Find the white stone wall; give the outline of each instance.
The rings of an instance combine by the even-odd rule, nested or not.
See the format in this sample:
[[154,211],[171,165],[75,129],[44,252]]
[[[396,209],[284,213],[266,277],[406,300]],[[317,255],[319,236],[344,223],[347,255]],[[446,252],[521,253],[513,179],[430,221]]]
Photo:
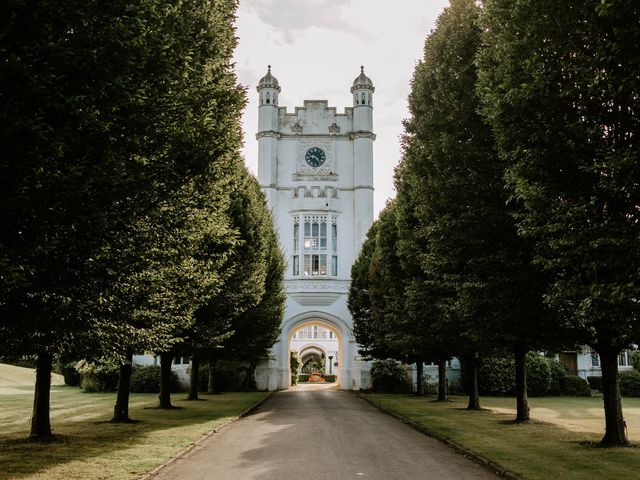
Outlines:
[[[272,210],[284,255],[288,265],[285,277],[287,299],[281,336],[272,349],[273,364],[269,368],[269,377],[264,376],[258,381],[261,388],[271,388],[275,375],[277,388],[288,388],[290,379],[289,368],[289,342],[292,332],[305,323],[316,321],[337,332],[339,339],[335,348],[339,357],[338,380],[341,388],[349,389],[362,387],[363,371],[368,371],[368,363],[360,361],[352,331],[352,320],[346,304],[352,264],[358,253],[365,235],[373,221],[373,108],[369,105],[347,107],[340,113],[325,100],[305,100],[303,106],[289,111],[286,107],[263,104],[259,107],[259,131],[256,136],[259,143],[258,179]],[[297,253],[300,260],[300,275],[294,276],[293,269],[294,243],[294,215],[325,215],[336,218],[338,237],[338,276],[304,277],[304,254],[300,249]],[[275,78],[265,76],[257,87],[262,99],[280,93],[280,86]],[[312,147],[322,148],[327,158],[321,166],[309,166],[305,160],[305,153]],[[369,99],[373,91],[372,85],[366,92]],[[333,256],[329,245],[327,257]]]

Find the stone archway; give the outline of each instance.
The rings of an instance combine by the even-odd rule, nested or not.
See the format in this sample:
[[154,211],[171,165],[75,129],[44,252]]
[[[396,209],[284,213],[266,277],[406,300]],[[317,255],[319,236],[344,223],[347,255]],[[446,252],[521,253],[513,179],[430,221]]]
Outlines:
[[256,380],[260,389],[277,390],[288,389],[291,384],[290,357],[291,339],[292,333],[304,325],[319,325],[333,331],[338,339],[338,367],[332,367],[337,359],[333,359],[331,374],[335,374],[339,388],[348,390],[357,389],[368,385],[365,368],[368,364],[359,357],[356,343],[351,330],[350,318],[346,310],[344,319],[321,311],[307,311],[288,317],[283,321],[279,338],[273,346],[269,357],[256,369]]
[[[305,327],[320,327],[333,333],[335,338],[326,342],[332,345],[337,344],[337,349],[329,350],[326,345],[322,345],[323,340],[316,338],[307,339],[306,344],[300,350],[301,355],[306,350],[324,355],[325,362],[332,362],[325,367],[325,373],[336,374],[336,384],[340,387],[342,378],[340,366],[343,358],[343,341],[344,335],[334,323],[326,320],[315,317],[310,317],[299,321],[291,325],[287,333],[287,367],[290,371],[290,354],[294,341],[293,337],[296,332],[304,331]],[[297,343],[302,342],[299,339]],[[334,367],[337,363],[338,367]]]

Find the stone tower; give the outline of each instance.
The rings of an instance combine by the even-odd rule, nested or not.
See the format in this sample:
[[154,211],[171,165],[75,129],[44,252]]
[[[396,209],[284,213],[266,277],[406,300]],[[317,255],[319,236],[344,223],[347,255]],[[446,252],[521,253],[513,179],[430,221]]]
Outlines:
[[[287,388],[290,382],[289,353],[292,336],[299,329],[313,325],[332,332],[338,340],[335,352],[328,352],[335,360],[334,367],[341,389],[356,389],[369,386],[368,363],[360,360],[352,333],[352,320],[347,307],[350,270],[373,219],[373,95],[375,88],[363,68],[351,87],[354,105],[339,113],[324,100],[307,100],[292,112],[277,104],[281,88],[269,65],[267,74],[258,82],[259,105],[258,158],[258,180],[272,210],[283,251],[288,264],[285,279],[287,295],[286,310],[280,337],[273,347],[271,360],[259,367],[256,373],[259,387],[273,389]],[[325,347],[318,341],[314,348],[321,350]]]

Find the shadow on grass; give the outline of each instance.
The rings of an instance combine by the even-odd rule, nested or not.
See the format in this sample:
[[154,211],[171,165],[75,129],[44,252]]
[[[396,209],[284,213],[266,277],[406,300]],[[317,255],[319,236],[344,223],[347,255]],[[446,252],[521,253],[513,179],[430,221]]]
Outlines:
[[[235,417],[264,394],[234,394],[222,395],[205,402],[189,402],[188,407],[177,406],[172,409],[160,409],[150,404],[157,399],[152,395],[132,395],[130,406],[132,422],[122,423],[107,420],[112,414],[115,394],[91,394],[79,392],[76,388],[63,386],[52,388],[52,425],[54,436],[49,439],[29,439],[28,415],[33,395],[12,395],[10,399],[0,398],[0,408],[14,415],[11,419],[3,418],[0,427],[3,434],[0,438],[0,477],[9,472],[12,479],[31,477],[62,464],[77,461],[90,464],[93,458],[100,457],[99,464],[110,464],[112,459],[117,457],[117,463],[127,462],[127,456],[138,455],[125,451],[144,445],[145,451],[136,450],[141,456],[149,452],[150,458],[131,458],[131,463],[137,467],[119,466],[118,474],[125,468],[130,474],[134,468],[150,469],[161,462],[160,457],[169,458],[229,417]],[[177,441],[167,441],[175,436],[191,435],[190,439],[182,438]],[[161,449],[154,449],[154,442],[164,443]],[[105,470],[102,478],[109,478],[111,471]],[[179,403],[187,401],[177,396],[173,400]],[[101,416],[106,420],[96,420]],[[161,435],[166,430],[167,436]]]
[[492,412],[492,410],[488,408],[481,407],[481,408],[474,409],[470,409],[466,407],[457,407],[454,409],[459,411],[474,412]]
[[640,443],[636,442],[630,442],[629,444],[625,445],[618,446],[604,445],[599,441],[573,441],[569,443],[580,445],[582,447],[607,450],[612,449],[631,449],[640,448]]
[[505,420],[498,420],[497,424],[508,425],[516,425],[514,426],[523,425],[553,425],[552,423],[538,420],[534,419],[530,419],[525,421],[518,421],[515,419],[507,419]]

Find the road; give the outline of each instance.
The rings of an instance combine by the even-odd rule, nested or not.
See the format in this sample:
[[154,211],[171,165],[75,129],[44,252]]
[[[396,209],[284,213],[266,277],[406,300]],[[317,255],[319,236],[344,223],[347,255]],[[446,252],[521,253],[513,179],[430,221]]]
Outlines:
[[296,480],[308,478],[315,480],[368,479],[383,480],[429,479],[438,480],[494,480],[498,477],[437,441],[421,434],[394,418],[379,411],[355,395],[340,390],[289,390],[274,394],[252,414],[227,427],[198,446],[186,456],[160,472],[157,479],[220,480]]

